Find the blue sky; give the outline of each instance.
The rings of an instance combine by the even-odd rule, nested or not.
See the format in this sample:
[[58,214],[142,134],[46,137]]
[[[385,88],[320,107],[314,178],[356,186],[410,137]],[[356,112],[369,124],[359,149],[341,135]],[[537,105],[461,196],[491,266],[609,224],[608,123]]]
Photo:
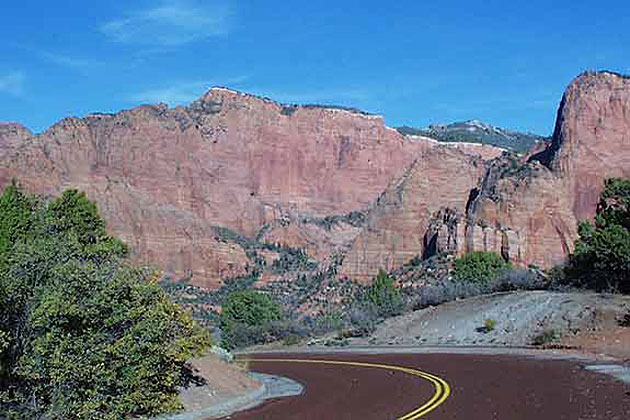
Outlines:
[[584,69],[607,69],[630,74],[630,1],[461,1],[347,1],[202,0],[80,1],[6,0],[0,8],[3,23],[0,27],[0,121],[19,121],[38,133],[65,116],[117,111],[143,103],[164,102],[174,105],[193,101],[211,86],[221,85],[266,96],[284,102],[329,103],[353,106],[385,116],[388,125],[423,125],[477,118],[501,126],[544,134],[552,132],[557,106],[566,85]]

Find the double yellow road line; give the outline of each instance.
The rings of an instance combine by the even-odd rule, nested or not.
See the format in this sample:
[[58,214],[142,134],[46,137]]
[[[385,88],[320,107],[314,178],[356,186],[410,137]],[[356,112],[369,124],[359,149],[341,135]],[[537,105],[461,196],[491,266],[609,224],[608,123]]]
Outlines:
[[430,381],[436,390],[430,399],[414,410],[398,418],[397,420],[414,420],[419,419],[434,410],[440,405],[445,402],[451,393],[451,389],[448,383],[443,379],[435,375],[415,369],[400,366],[360,362],[329,360],[303,359],[247,359],[251,362],[298,363],[316,364],[337,365],[382,369],[392,371],[398,371]]

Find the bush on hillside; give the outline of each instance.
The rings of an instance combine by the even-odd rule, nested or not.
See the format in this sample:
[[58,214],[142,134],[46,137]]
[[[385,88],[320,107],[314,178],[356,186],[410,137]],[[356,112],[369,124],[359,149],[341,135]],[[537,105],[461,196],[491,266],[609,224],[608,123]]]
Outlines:
[[467,254],[455,260],[454,276],[456,280],[463,282],[468,282],[480,285],[486,285],[496,280],[503,271],[511,268],[511,265],[505,261],[502,257],[495,253],[478,251]]
[[77,419],[82,418],[116,419],[132,416],[154,415],[179,409],[178,388],[192,376],[186,361],[208,344],[208,338],[177,305],[171,303],[156,283],[156,275],[150,271],[129,266],[122,258],[127,248],[117,239],[108,236],[94,205],[81,193],[70,191],[47,204],[28,196],[14,184],[6,189],[0,200],[0,231],[3,238],[11,238],[1,255],[0,274],[0,418],[19,418]]
[[413,287],[407,287],[403,289],[403,293],[406,310],[417,310],[453,301],[457,299],[468,298],[490,293],[526,290],[545,290],[549,288],[550,281],[540,270],[532,269],[508,269],[503,271],[490,283],[481,283],[455,280],[442,279],[436,282]]
[[545,290],[549,288],[551,281],[540,269],[508,269],[501,272],[492,285],[492,292],[504,292],[522,290]]
[[244,290],[230,294],[223,305],[220,320],[223,345],[228,348],[232,348],[271,341],[276,338],[272,331],[279,329],[278,323],[282,318],[282,310],[278,303],[265,293],[252,290]]
[[362,302],[375,312],[378,316],[385,317],[396,315],[402,311],[403,305],[400,289],[395,283],[394,278],[381,269],[372,283],[363,291]]
[[566,271],[566,281],[573,285],[603,291],[630,293],[630,180],[620,179],[607,179],[605,183],[605,187],[600,196],[595,224],[587,221],[581,222],[578,228],[579,237],[575,245],[575,252],[571,255]]

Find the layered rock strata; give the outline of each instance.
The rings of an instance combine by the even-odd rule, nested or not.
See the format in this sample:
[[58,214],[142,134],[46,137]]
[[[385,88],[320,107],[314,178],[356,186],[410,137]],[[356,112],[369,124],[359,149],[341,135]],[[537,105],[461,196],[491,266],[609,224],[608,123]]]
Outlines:
[[171,109],[164,105],[144,106],[114,114],[96,114],[81,118],[66,118],[41,134],[35,135],[17,124],[0,125],[0,186],[4,186],[14,177],[31,191],[51,196],[67,188],[78,188],[87,192],[89,198],[97,202],[110,230],[128,242],[138,260],[153,263],[180,276],[191,270],[195,283],[210,287],[218,285],[223,277],[242,274],[251,263],[241,249],[216,239],[212,227],[223,226],[247,236],[255,236],[265,224],[287,217],[324,217],[331,214],[341,214],[368,207],[394,178],[405,170],[422,150],[430,147],[427,142],[406,138],[385,126],[381,117],[344,110],[315,107],[288,107],[270,100],[223,89],[213,89],[190,106]]
[[[368,282],[379,268],[393,269],[415,257],[444,251],[462,253],[478,250],[495,251],[519,265],[549,267],[564,260],[575,241],[577,221],[592,218],[605,177],[630,177],[630,78],[605,72],[582,74],[571,83],[562,100],[552,141],[539,143],[529,153],[518,156],[490,146],[462,143],[446,144],[418,136],[404,136],[384,125],[383,118],[350,110],[312,106],[288,106],[266,99],[221,88],[212,90],[188,107],[144,106],[114,114],[99,114],[65,119],[38,136],[18,124],[0,124],[0,187],[14,177],[33,192],[52,196],[67,188],[79,188],[98,204],[111,232],[129,242],[137,261],[151,262],[177,276],[193,275],[193,283],[207,287],[218,287],[223,279],[248,273],[254,264],[243,245],[218,235],[217,226],[256,241],[303,249],[324,266],[327,260],[344,261],[338,270],[339,276]],[[280,255],[270,251],[261,256],[268,263]]]

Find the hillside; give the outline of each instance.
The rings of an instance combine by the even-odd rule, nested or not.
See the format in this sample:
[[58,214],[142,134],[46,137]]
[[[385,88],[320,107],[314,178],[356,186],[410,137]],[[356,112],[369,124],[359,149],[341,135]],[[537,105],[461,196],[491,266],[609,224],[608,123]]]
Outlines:
[[432,138],[442,142],[457,142],[478,143],[491,145],[503,148],[520,153],[524,153],[528,151],[538,142],[549,141],[548,137],[533,134],[507,130],[476,120],[470,120],[462,122],[456,122],[448,124],[433,124],[426,128],[417,128],[405,126],[395,128],[403,135],[409,135],[422,136]]
[[[551,336],[548,341],[555,341],[562,336],[566,339],[575,338],[577,334],[601,330],[614,330],[618,325],[616,319],[630,308],[630,298],[626,296],[597,294],[593,293],[563,293],[544,291],[521,291],[479,296],[424,309],[386,320],[382,323],[371,337],[355,340],[360,344],[437,345],[464,345],[525,347],[534,344],[546,332]],[[496,324],[492,331],[484,331],[483,325],[485,320],[494,320]],[[626,351],[626,357],[630,354]]]

